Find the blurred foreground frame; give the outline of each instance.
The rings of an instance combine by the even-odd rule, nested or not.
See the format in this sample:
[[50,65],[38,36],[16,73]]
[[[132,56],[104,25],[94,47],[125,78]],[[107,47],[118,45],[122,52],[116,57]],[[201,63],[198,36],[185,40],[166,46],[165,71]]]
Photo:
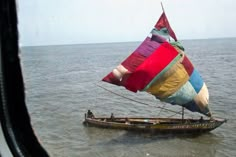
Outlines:
[[[30,156],[35,157],[45,157],[49,156],[48,154],[40,144],[36,136],[35,135],[30,122],[30,117],[27,110],[25,102],[25,97],[23,79],[20,63],[18,41],[17,14],[17,8],[15,0],[1,0],[0,3],[0,95],[1,99],[0,104],[0,124],[1,122],[0,135],[2,130],[4,139],[0,138],[0,145],[5,145],[1,143],[5,138],[5,144],[9,150],[12,156],[17,157],[26,157]],[[6,153],[0,151],[0,156],[2,156]]]

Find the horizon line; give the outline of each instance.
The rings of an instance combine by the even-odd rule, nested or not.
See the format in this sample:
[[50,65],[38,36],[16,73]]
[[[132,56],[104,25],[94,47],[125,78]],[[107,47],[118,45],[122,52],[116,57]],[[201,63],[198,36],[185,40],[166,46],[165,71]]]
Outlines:
[[[19,42],[19,48],[26,47],[40,47],[55,46],[64,46],[79,45],[85,45],[100,44],[113,44],[124,43],[128,43],[141,42],[143,41],[117,41],[113,42],[96,42],[92,43],[94,42],[88,43],[90,42],[86,43],[71,43],[59,44],[55,44],[43,45],[45,44],[39,45],[41,44],[37,45],[21,45]],[[236,37],[216,37],[212,38],[203,38],[187,39],[181,39],[177,41],[182,41],[197,40],[210,40],[225,39],[229,39],[236,38]]]

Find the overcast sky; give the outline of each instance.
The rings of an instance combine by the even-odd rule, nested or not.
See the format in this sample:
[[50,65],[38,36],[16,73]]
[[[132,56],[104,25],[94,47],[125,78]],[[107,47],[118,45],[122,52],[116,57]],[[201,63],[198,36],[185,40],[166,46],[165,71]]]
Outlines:
[[[162,9],[160,4],[161,0],[33,0],[29,1],[25,0],[18,0],[18,8],[20,40],[21,45],[25,46],[34,45],[49,45],[72,44],[93,43],[116,42],[137,41],[141,41],[147,36],[162,13]],[[236,0],[162,0],[166,14],[172,27],[176,34],[178,39],[197,39],[208,38],[231,37],[236,37]]]

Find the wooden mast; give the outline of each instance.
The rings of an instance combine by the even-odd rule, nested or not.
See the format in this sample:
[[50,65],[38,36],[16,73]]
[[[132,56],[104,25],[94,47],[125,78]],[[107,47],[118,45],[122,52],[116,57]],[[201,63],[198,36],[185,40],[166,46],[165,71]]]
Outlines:
[[[164,15],[165,13],[165,11],[162,3],[161,1],[161,5]],[[170,35],[168,38],[168,39],[170,43]],[[166,19],[165,22],[166,24]],[[165,14],[165,16],[166,16],[166,15]]]
[[164,8],[162,2],[161,3],[162,9],[165,14]]

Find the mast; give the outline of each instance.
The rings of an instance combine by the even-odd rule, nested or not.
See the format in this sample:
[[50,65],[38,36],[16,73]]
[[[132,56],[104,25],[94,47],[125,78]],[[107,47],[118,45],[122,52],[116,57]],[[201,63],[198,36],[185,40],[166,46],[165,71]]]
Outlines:
[[[164,8],[162,3],[161,1],[161,5],[164,15],[166,16]],[[170,43],[171,38],[170,40],[170,35],[168,38],[168,39]],[[166,19],[165,22],[166,23]],[[165,24],[165,25],[166,25],[167,24]]]
[[182,105],[182,122],[184,119],[184,107]]
[[164,8],[162,2],[161,3],[162,9],[165,14]]

